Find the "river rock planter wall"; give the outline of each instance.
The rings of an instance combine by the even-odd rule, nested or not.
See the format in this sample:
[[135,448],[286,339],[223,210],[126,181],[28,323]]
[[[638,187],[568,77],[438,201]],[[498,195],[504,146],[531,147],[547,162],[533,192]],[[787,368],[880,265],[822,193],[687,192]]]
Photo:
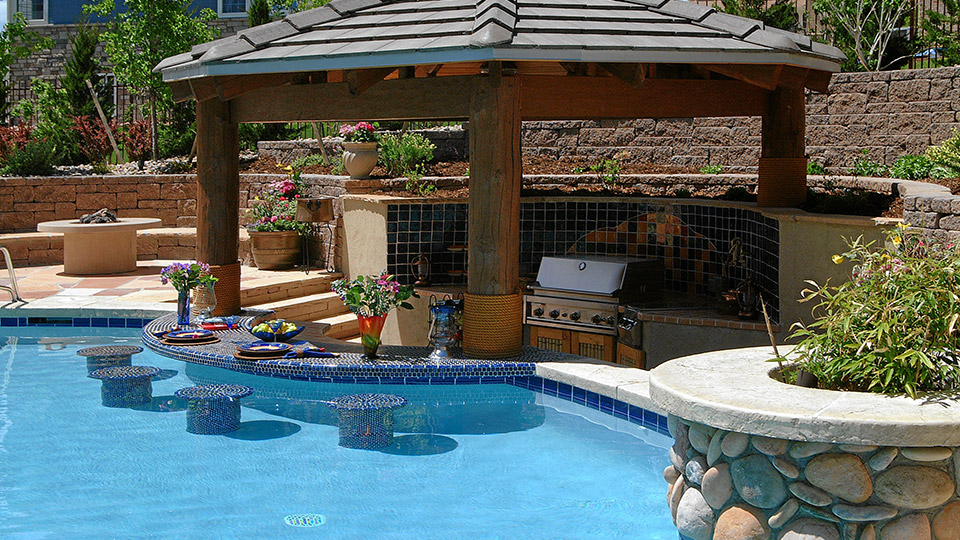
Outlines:
[[[669,452],[671,463],[664,471],[668,504],[682,538],[700,540],[960,540],[960,442],[960,410],[953,399],[919,400],[791,387],[770,379],[769,349],[741,349],[680,358],[657,368],[651,374],[651,398],[670,413],[668,426],[676,442]],[[704,375],[712,369],[714,377]]]

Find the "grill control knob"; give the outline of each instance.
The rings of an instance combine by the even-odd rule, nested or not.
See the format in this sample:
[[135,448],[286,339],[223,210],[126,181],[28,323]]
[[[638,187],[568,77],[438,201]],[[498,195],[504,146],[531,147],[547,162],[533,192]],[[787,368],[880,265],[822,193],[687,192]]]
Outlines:
[[579,320],[581,316],[580,312],[574,312],[569,315],[570,320],[574,321],[578,321]]
[[544,310],[542,307],[535,307],[532,312],[534,316],[539,317],[543,316]]
[[559,310],[555,310],[557,309],[553,310],[549,314],[551,318],[557,318],[561,315],[560,314]]
[[612,315],[608,317],[607,318],[607,323],[612,326],[616,324],[616,316]]
[[599,314],[594,314],[591,320],[595,324],[600,324],[604,321],[603,317]]

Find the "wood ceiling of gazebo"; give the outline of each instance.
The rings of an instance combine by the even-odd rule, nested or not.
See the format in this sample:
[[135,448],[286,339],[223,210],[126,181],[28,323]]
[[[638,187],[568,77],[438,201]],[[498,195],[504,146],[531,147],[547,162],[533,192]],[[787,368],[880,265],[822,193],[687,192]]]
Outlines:
[[324,7],[287,16],[281,20],[195,47],[191,52],[166,59],[156,67],[172,85],[176,99],[232,101],[233,114],[238,122],[374,119],[465,119],[469,114],[469,99],[479,74],[486,73],[492,63],[502,63],[502,74],[519,76],[523,119],[599,118],[756,115],[765,112],[768,91],[781,87],[805,87],[823,91],[843,56],[840,50],[811,41],[808,37],[765,27],[760,23],[680,0],[557,0],[537,1],[486,0],[478,2],[459,0],[390,1],[386,0],[335,0]]

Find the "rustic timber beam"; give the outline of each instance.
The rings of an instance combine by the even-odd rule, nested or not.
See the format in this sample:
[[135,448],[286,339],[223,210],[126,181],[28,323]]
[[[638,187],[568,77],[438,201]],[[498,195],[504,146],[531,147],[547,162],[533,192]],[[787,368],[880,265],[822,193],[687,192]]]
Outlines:
[[453,120],[466,119],[469,114],[469,99],[478,83],[478,76],[398,79],[383,81],[360,95],[351,94],[348,83],[335,83],[261,88],[230,101],[232,118],[239,123],[268,122],[354,121],[359,119],[374,120]]
[[618,78],[633,88],[639,88],[643,83],[646,77],[646,69],[644,65],[638,63],[634,64],[614,63],[603,63],[599,65],[612,75]]
[[344,76],[351,94],[356,95],[360,95],[374,85],[380,82],[386,77],[395,71],[396,68],[389,67],[387,68],[380,68],[356,70],[346,70]]
[[762,116],[761,155],[758,166],[758,205],[762,207],[798,207],[806,200],[807,190],[806,178],[807,174],[805,151],[805,96],[803,87],[781,87],[770,93],[768,112]]
[[747,65],[725,64],[702,64],[701,67],[713,72],[738,80],[759,86],[768,90],[774,90],[778,87],[806,87],[817,91],[826,92],[825,84],[829,82],[830,76],[829,72],[779,64],[773,65]]
[[194,99],[194,95],[190,83],[187,81],[174,81],[169,83],[172,91],[172,97],[174,101],[178,103]]
[[222,100],[227,101],[264,87],[277,86],[288,84],[293,81],[296,75],[291,73],[276,74],[246,75],[237,76],[217,77],[214,79],[218,93],[218,97]]
[[646,79],[640,89],[634,88],[615,77],[537,76],[520,76],[521,94],[521,113],[523,120],[566,120],[634,118],[675,118],[698,117],[760,116],[767,112],[769,91],[736,80],[704,80]]
[[193,95],[197,102],[201,102],[220,97],[214,78],[204,78],[190,79],[189,82]]

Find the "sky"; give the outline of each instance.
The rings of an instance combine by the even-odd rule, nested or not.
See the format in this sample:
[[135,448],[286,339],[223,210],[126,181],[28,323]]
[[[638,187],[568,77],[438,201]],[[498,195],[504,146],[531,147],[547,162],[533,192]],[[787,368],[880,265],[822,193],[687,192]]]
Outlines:
[[0,27],[6,24],[7,20],[7,0],[0,0]]

